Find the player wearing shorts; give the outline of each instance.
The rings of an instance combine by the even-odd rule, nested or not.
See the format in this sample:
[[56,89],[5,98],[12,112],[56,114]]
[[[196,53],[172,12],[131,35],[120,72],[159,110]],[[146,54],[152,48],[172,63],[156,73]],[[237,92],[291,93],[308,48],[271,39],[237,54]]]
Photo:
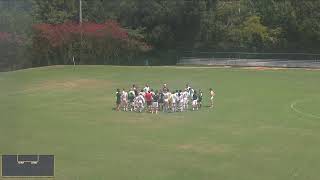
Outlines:
[[211,103],[211,108],[215,107],[214,106],[214,99],[215,93],[212,88],[208,89],[210,90],[210,94],[211,98],[210,97]]
[[178,105],[180,112],[183,112],[184,110],[184,98],[182,90],[179,90],[178,96],[179,100],[179,104]]
[[175,92],[172,92],[169,99],[170,104],[172,112],[175,112],[176,110],[176,96]]
[[164,98],[164,92],[163,94],[162,90],[160,90],[159,95],[158,106],[159,104],[159,110],[163,110]]
[[157,114],[158,112],[158,107],[159,107],[158,103],[159,99],[159,95],[157,91],[153,94],[153,98],[151,99],[153,99],[152,108],[152,115],[153,113]]
[[170,106],[169,102],[170,94],[172,93],[168,92],[164,92],[164,98],[163,111],[166,112],[168,111]]
[[181,105],[180,107],[181,101],[180,103],[181,99],[181,90],[177,90],[175,94],[176,102],[176,111],[181,111]]
[[130,111],[133,111],[134,105],[135,92],[134,92],[132,88],[131,89],[129,92],[128,97],[129,103],[129,107]]
[[121,94],[121,105],[124,111],[127,111],[128,109],[128,94],[125,90],[124,88]]
[[188,89],[185,89],[184,93],[183,91],[183,95],[184,101],[183,99],[184,105],[184,109],[188,109],[189,100],[188,95],[189,97]]
[[197,104],[198,100],[198,96],[195,90],[192,97],[192,108],[193,110],[197,109],[198,111],[198,105]]
[[202,105],[202,101],[203,95],[201,88],[199,91],[198,98],[198,106],[200,109]]
[[191,100],[192,100],[194,93],[195,95],[195,90],[191,88],[189,90],[189,95]]
[[144,108],[145,99],[141,91],[140,93],[135,99],[136,110],[139,112],[142,112]]
[[152,101],[152,94],[149,90],[147,93],[146,91],[145,98],[147,104],[147,108],[149,112],[151,111]]
[[116,94],[116,110],[119,111],[120,109],[121,100],[121,96],[120,89],[117,89]]

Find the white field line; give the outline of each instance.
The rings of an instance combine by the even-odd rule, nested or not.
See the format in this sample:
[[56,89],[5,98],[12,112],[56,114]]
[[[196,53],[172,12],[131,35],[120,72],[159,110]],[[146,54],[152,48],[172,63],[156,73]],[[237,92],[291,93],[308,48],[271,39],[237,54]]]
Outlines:
[[319,116],[309,113],[304,112],[295,107],[296,105],[297,104],[302,102],[306,100],[296,100],[298,101],[294,101],[293,104],[292,102],[290,106],[293,111],[297,113],[305,116],[311,118],[315,118],[320,119],[320,116]]

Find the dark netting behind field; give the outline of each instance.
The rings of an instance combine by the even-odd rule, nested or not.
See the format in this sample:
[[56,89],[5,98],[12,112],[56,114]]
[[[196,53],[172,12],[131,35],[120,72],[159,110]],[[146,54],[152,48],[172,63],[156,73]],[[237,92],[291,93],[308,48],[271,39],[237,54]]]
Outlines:
[[180,65],[200,65],[233,66],[256,66],[279,67],[299,67],[316,68],[320,68],[320,54],[302,53],[261,53],[239,52],[184,52],[180,58],[177,64]]

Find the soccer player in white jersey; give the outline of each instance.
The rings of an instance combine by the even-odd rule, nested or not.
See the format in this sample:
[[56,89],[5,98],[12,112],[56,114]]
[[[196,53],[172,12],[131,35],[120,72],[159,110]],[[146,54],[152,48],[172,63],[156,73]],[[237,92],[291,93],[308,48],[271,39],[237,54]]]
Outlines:
[[145,93],[150,91],[150,88],[148,84],[146,84],[143,90]]
[[170,96],[171,106],[172,113],[173,112],[177,111],[176,110],[176,103],[177,101],[175,92],[172,92]]
[[164,112],[168,111],[170,106],[169,101],[170,95],[171,93],[166,91],[165,93],[164,91],[164,102],[163,107],[164,105],[163,110]]
[[144,108],[145,100],[145,99],[142,92],[138,93],[140,94],[135,98],[136,103],[135,103],[137,107],[136,106],[136,110],[139,110],[137,111],[142,112]]
[[177,110],[181,112],[183,111],[183,106],[182,103],[183,105],[182,95],[182,91],[180,90],[176,93],[177,105]]
[[209,89],[211,98],[210,97],[211,103],[211,108],[215,107],[214,106],[214,96],[216,95],[213,89],[211,88]]
[[189,101],[188,97],[189,97],[188,89],[184,89],[186,90],[183,92],[183,97],[184,101],[183,99],[184,105],[184,109],[188,109],[188,105]]
[[128,109],[128,94],[125,90],[124,88],[121,94],[121,103],[124,111],[127,111]]

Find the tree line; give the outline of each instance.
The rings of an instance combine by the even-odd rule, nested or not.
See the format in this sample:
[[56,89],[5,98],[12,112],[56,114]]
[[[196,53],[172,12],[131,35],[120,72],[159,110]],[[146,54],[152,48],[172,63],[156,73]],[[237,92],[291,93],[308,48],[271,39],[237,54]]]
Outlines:
[[1,0],[0,5],[0,66],[6,66],[12,69],[26,67],[59,64],[70,64],[73,57],[79,64],[143,64],[146,59],[150,60],[153,64],[175,64],[177,58],[186,51],[238,51],[261,52],[307,52],[318,53],[320,40],[320,0],[303,1],[299,0],[284,0],[280,1],[270,0],[159,0],[82,0],[82,10],[83,24],[79,23],[79,0]]

